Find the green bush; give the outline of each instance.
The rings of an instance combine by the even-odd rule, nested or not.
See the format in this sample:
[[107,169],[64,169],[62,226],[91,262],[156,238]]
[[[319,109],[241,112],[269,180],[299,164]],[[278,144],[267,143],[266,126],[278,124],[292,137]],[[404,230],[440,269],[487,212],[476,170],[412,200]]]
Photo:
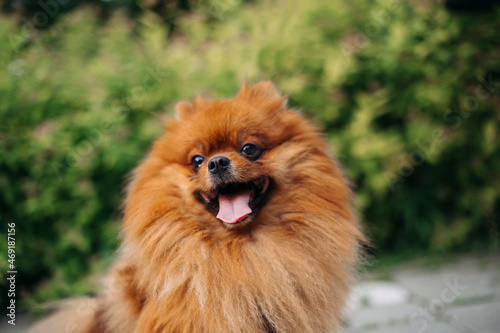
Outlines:
[[[178,18],[176,31],[172,34],[157,15],[146,12],[133,20],[117,11],[106,22],[94,17],[92,8],[81,8],[62,17],[57,24],[41,32],[19,25],[11,16],[0,20],[0,148],[0,220],[16,223],[18,287],[22,288],[25,304],[90,291],[88,282],[81,277],[102,270],[116,246],[120,222],[120,204],[127,175],[147,152],[150,144],[162,131],[161,118],[171,113],[175,102],[202,93],[217,97],[233,96],[244,77],[254,82],[262,78],[272,79],[283,92],[289,93],[290,103],[325,128],[328,139],[354,185],[360,214],[379,253],[409,252],[445,253],[462,250],[499,250],[500,176],[499,126],[500,122],[500,28],[499,11],[470,14],[451,14],[436,5],[420,5],[399,1],[288,1],[282,0],[227,7],[218,22],[199,12]],[[5,256],[0,259],[2,273],[8,269]],[[6,254],[6,243],[1,242],[0,250]],[[6,227],[0,235],[5,239]]]

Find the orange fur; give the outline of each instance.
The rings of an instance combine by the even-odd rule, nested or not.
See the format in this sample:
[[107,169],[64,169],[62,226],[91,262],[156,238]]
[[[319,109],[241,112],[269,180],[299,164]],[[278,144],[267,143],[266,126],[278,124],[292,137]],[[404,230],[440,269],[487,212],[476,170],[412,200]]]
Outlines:
[[[180,102],[176,107],[177,117],[165,125],[166,133],[155,142],[149,155],[134,173],[126,198],[122,245],[119,257],[111,272],[90,332],[101,333],[152,332],[184,333],[329,332],[337,330],[358,255],[358,249],[363,237],[351,206],[352,195],[340,169],[329,155],[327,146],[316,129],[297,112],[287,108],[286,98],[280,95],[271,82],[261,82],[253,86],[244,83],[235,99],[213,100],[197,97],[192,103]],[[268,200],[258,214],[244,223],[229,225],[218,220],[195,195],[196,191],[208,191],[215,186],[204,163],[196,173],[191,164],[193,154],[200,154],[208,160],[216,155],[230,158],[239,182],[247,182],[262,176],[270,177],[273,181]],[[245,142],[251,142],[265,149],[258,160],[250,161],[238,152]]]

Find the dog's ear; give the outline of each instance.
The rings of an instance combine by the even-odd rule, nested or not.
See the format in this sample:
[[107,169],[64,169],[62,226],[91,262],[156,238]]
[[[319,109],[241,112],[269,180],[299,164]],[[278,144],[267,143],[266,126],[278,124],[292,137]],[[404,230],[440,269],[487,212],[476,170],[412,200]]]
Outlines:
[[251,98],[260,97],[264,99],[278,98],[282,97],[278,90],[276,88],[274,84],[270,81],[261,81],[252,86],[248,85],[250,84],[245,80],[241,85],[237,97],[248,99]]
[[194,98],[193,103],[194,108],[202,108],[208,104],[213,101],[213,100],[207,97],[200,95],[198,95]]
[[182,101],[178,102],[175,106],[175,108],[177,119],[184,119],[191,114],[197,109],[203,108],[206,104],[209,104],[212,100],[208,98],[199,95],[194,98],[192,102]]
[[183,119],[189,114],[193,111],[194,108],[192,103],[184,101],[180,101],[175,105],[175,109],[176,115],[178,119]]
[[261,81],[252,86],[251,88],[255,95],[264,96],[268,98],[280,98],[282,97],[280,93],[272,82],[268,80],[269,81]]
[[246,79],[242,82],[237,95],[238,98],[245,98],[249,96],[250,94],[251,87]]
[[282,96],[275,86],[271,81],[261,81],[252,86],[250,86],[246,80],[242,84],[238,93],[237,97],[242,99],[251,100],[255,102],[260,100],[262,102],[272,104],[273,108],[283,108],[287,106],[287,96]]

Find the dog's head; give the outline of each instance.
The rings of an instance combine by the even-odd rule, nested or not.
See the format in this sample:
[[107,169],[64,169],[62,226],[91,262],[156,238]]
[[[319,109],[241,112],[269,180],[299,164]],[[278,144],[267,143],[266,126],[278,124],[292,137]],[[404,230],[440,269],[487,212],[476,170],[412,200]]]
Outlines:
[[[177,164],[183,167],[190,180],[190,192],[198,199],[198,203],[226,226],[231,228],[246,224],[255,219],[272,196],[275,188],[284,182],[288,165],[300,153],[296,143],[304,133],[314,133],[314,128],[296,112],[287,108],[286,97],[281,95],[270,81],[265,81],[252,86],[244,82],[236,98],[225,100],[211,100],[200,97],[195,98],[192,102],[179,102],[176,106],[177,118],[166,125],[166,132],[153,149],[153,153],[158,155],[171,164]],[[287,144],[294,140],[295,144]]]

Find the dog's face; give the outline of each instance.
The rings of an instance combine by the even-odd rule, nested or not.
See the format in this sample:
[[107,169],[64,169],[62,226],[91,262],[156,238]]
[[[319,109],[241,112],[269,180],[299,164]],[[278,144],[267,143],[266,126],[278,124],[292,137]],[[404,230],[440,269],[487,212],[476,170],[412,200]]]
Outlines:
[[242,135],[238,142],[232,142],[221,149],[209,149],[208,153],[202,150],[193,149],[193,155],[190,159],[197,188],[195,192],[208,211],[215,215],[221,221],[226,224],[236,224],[247,222],[257,215],[261,208],[265,205],[272,188],[271,184],[272,180],[267,174],[265,164],[265,158],[260,161],[267,147],[255,136]]
[[305,121],[297,113],[286,108],[286,99],[279,94],[270,82],[263,82],[253,86],[243,85],[237,97],[232,99],[215,101],[198,98],[191,103],[181,102],[176,105],[177,119],[167,125],[167,132],[161,142],[168,143],[168,152],[162,153],[169,163],[175,163],[183,166],[189,179],[189,192],[196,197],[200,205],[228,228],[236,228],[254,221],[273,195],[285,174],[288,161],[293,157],[295,148],[289,147],[283,150],[286,142],[296,134]]

